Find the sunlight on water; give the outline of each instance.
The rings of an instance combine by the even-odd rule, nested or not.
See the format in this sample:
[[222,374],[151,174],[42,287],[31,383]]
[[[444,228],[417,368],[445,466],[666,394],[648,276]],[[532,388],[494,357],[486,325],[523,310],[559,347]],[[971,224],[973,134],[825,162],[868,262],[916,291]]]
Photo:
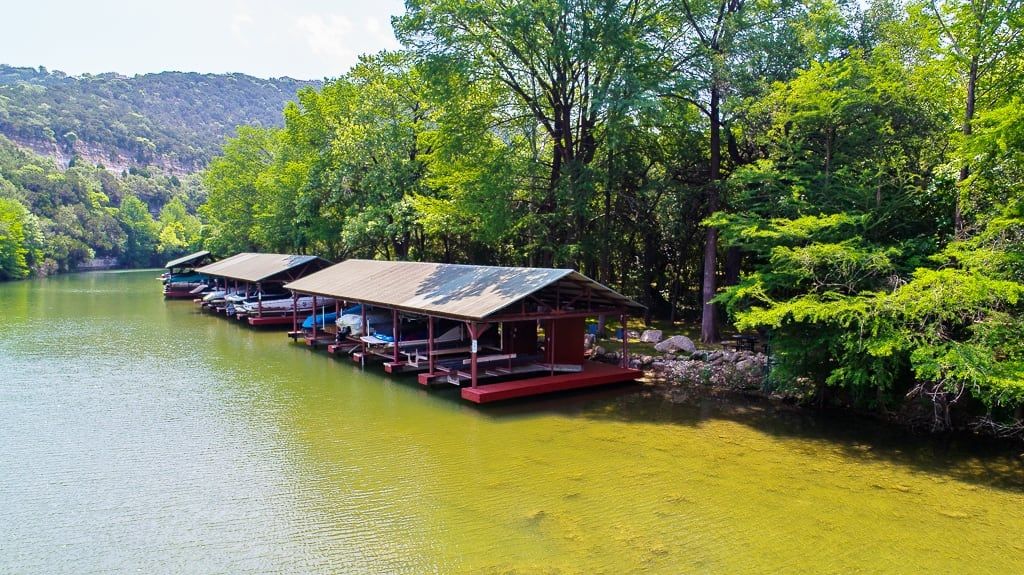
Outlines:
[[426,391],[408,377],[394,378],[290,344],[281,331],[256,331],[195,312],[191,303],[161,301],[154,272],[84,274],[0,285],[0,573],[192,572],[331,573],[625,573],[781,573],[865,572],[1018,573],[1024,571],[1024,471],[1019,454],[894,435],[865,424],[705,403],[692,408],[650,401],[629,389],[483,408],[462,402],[452,390]]

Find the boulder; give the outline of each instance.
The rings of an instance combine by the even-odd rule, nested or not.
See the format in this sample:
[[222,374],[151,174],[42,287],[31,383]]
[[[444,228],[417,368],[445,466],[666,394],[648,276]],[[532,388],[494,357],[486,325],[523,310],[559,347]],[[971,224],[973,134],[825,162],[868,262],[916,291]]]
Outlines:
[[680,351],[690,354],[694,353],[696,349],[694,342],[685,336],[679,335],[675,335],[655,345],[655,350],[662,353],[668,353]]
[[745,372],[753,372],[757,370],[759,366],[755,360],[750,358],[746,358],[741,360],[736,363],[736,367],[738,371]]
[[640,342],[647,343],[656,343],[660,342],[663,336],[663,332],[660,330],[652,330],[644,330],[640,337]]

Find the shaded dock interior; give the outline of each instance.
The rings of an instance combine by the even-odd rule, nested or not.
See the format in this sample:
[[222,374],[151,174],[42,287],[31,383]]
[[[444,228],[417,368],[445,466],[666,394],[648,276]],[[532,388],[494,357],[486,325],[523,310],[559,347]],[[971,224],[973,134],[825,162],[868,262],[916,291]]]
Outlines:
[[163,293],[164,299],[192,299],[197,288],[207,283],[209,279],[196,269],[215,261],[210,251],[203,250],[168,261],[164,267],[167,271],[160,277],[164,280]]
[[[213,279],[210,288],[223,290],[234,296],[234,300],[240,303],[250,304],[247,309],[240,309],[231,302],[220,300],[205,301],[194,294],[197,304],[205,311],[234,318],[253,326],[288,326],[293,324],[293,312],[299,304],[297,297],[284,288],[285,284],[328,267],[330,262],[318,256],[286,254],[240,253],[195,270]],[[331,303],[325,300],[324,305]]]

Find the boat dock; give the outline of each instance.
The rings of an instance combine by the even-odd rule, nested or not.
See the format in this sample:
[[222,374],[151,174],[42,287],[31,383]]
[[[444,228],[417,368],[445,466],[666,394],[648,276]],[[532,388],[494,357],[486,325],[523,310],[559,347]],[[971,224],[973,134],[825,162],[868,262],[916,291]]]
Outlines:
[[198,252],[168,263],[168,268],[204,278],[204,284],[188,292],[203,311],[231,318],[251,326],[289,326],[288,337],[312,349],[325,349],[331,356],[347,356],[361,366],[380,365],[386,374],[414,374],[421,386],[458,386],[463,399],[477,404],[633,381],[640,377],[641,371],[629,368],[628,345],[623,339],[619,365],[592,362],[586,356],[584,341],[587,317],[616,317],[625,325],[627,316],[645,311],[642,305],[571,269],[528,268],[351,259],[335,265],[319,257],[306,255],[242,253],[195,268],[213,259],[208,252]]
[[299,296],[330,298],[339,303],[336,312],[355,304],[359,315],[350,315],[350,333],[340,338],[337,329],[324,334],[324,327],[288,333],[294,339],[302,338],[310,347],[325,346],[331,355],[346,354],[361,365],[379,361],[387,374],[414,373],[422,385],[459,385],[463,398],[476,404],[637,380],[642,372],[629,368],[626,341],[619,366],[588,361],[584,352],[585,318],[607,314],[625,321],[630,312],[643,312],[643,306],[573,270],[360,260],[348,260],[284,285]]
[[161,277],[164,283],[163,290],[164,299],[193,299],[197,291],[205,288],[208,278],[199,273],[195,268],[214,261],[210,251],[203,250],[167,262],[164,267],[167,271]]
[[583,388],[634,381],[643,375],[643,371],[595,362],[585,362],[581,371],[573,373],[563,373],[478,386],[461,388],[461,398],[478,404]]
[[253,327],[276,326],[294,326],[293,310],[303,303],[283,288],[284,284],[328,267],[330,262],[316,256],[284,254],[240,253],[195,270],[213,279],[214,286],[230,294],[220,299],[206,302],[201,299],[195,300],[202,310],[234,318]]

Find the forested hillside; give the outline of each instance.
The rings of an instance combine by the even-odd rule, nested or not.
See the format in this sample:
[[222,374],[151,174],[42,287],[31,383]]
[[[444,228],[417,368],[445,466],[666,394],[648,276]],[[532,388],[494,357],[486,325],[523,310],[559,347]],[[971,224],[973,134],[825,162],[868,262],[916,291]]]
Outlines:
[[206,195],[198,176],[176,176],[145,168],[118,175],[104,169],[82,164],[65,169],[58,167],[52,159],[39,156],[0,136],[0,280],[25,278],[32,273],[43,274],[72,270],[92,258],[115,258],[121,266],[132,267],[153,265],[194,248],[200,243],[201,222],[192,214]]
[[0,65],[0,134],[67,164],[80,161],[93,165],[100,164],[119,172],[134,166],[154,165],[176,173],[189,173],[203,168],[238,125],[276,126],[281,124],[280,110],[286,101],[293,100],[298,89],[311,83],[286,78],[261,79],[241,74],[223,75],[169,72],[128,77],[112,74],[69,76],[60,72]]
[[704,341],[716,340],[722,320],[767,334],[773,349],[773,384],[805,398],[839,401],[883,410],[900,408],[905,397],[925,399],[936,428],[950,427],[954,405],[1001,433],[1024,432],[1024,173],[1024,116],[1019,89],[1024,79],[1024,17],[1020,0],[860,1],[720,0],[554,0],[462,3],[439,0],[410,0],[395,26],[406,50],[367,56],[349,73],[285,107],[285,127],[242,129],[207,170],[207,246],[219,253],[257,249],[316,253],[329,258],[364,257],[574,267],[641,300],[655,315],[700,319]]

